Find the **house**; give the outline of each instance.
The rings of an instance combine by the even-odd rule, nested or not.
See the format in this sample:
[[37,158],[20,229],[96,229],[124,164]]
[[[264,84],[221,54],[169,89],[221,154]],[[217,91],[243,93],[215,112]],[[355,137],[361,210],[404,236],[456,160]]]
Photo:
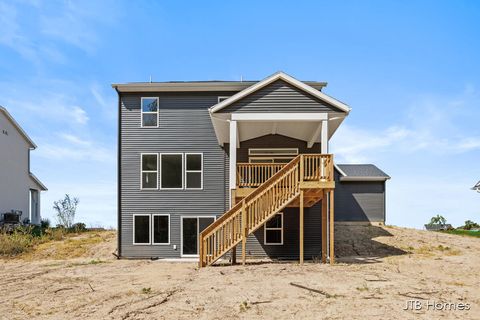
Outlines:
[[260,81],[203,81],[112,84],[118,95],[119,120],[118,153],[118,252],[121,258],[199,258],[201,266],[210,265],[223,256],[234,260],[241,254],[243,263],[247,257],[268,257],[276,259],[299,259],[321,257],[323,261],[334,262],[334,223],[385,223],[385,181],[390,177],[373,165],[348,165],[334,164],[334,157],[329,152],[329,141],[351,110],[347,105],[327,95],[322,91],[326,82],[300,81],[282,72],[278,72]]
[[477,182],[475,186],[470,189],[477,191],[478,192],[480,192],[480,181],[478,182]]
[[28,221],[33,224],[40,224],[41,219],[40,204],[40,192],[48,190],[44,184],[30,172],[30,151],[36,149],[36,145],[5,108],[0,105],[0,223],[13,222],[16,220],[23,222]]

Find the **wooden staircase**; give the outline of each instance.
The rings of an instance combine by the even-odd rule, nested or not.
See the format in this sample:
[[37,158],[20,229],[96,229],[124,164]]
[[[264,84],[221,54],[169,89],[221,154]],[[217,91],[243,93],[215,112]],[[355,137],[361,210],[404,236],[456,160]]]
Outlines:
[[242,257],[245,262],[246,242],[247,236],[255,231],[282,209],[292,204],[296,204],[302,191],[302,207],[303,205],[303,193],[308,193],[320,196],[311,198],[313,202],[318,202],[325,189],[334,189],[333,155],[327,154],[301,154],[287,164],[269,171],[271,174],[266,173],[254,174],[249,176],[254,182],[242,182],[257,187],[237,203],[233,207],[200,233],[199,238],[199,266],[204,267],[212,264],[241,242],[242,242]]

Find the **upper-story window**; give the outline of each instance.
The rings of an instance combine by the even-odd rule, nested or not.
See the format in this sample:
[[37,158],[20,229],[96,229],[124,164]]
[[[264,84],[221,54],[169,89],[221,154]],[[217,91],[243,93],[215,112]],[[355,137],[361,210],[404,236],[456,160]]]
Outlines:
[[141,100],[141,105],[142,127],[158,127],[158,119],[159,103],[159,99],[156,97],[142,97]]

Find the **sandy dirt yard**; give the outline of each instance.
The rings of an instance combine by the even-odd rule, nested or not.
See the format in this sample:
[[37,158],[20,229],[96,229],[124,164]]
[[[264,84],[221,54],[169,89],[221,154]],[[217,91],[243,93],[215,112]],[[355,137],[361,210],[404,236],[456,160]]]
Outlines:
[[[309,262],[300,267],[296,262],[252,263],[246,266],[220,266],[197,269],[196,263],[137,260],[116,260],[111,253],[115,251],[115,234],[111,232],[83,235],[76,239],[70,239],[67,247],[61,242],[48,245],[14,259],[0,259],[0,319],[323,319],[472,319],[480,319],[480,239],[393,227],[380,227],[338,226],[336,244],[337,263],[332,266]],[[403,310],[409,300],[416,300],[417,310]],[[71,252],[75,258],[67,257],[64,251]],[[462,310],[462,305],[471,310]],[[83,241],[89,237],[95,240]]]

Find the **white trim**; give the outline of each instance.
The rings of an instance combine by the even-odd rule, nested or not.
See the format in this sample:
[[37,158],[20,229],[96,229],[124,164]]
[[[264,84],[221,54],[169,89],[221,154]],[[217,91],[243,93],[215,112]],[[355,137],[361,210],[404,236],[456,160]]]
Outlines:
[[[217,101],[217,103],[219,103],[223,101],[224,101],[230,97],[231,96],[218,96]],[[222,99],[224,100],[221,100]]]
[[[171,219],[170,214],[152,214],[151,223],[151,244],[154,245],[170,245],[171,241]],[[167,216],[168,218],[168,243],[158,243],[154,242],[154,217],[157,216]]]
[[[151,232],[151,223],[152,217],[151,219],[151,214],[133,214],[133,220],[132,239],[132,244],[135,245],[151,245],[152,240],[151,237],[152,237]],[[149,234],[149,242],[147,243],[136,243],[135,240],[135,217],[138,216],[148,216],[149,218],[149,226],[148,230]]]
[[[141,97],[141,102],[140,106],[141,112],[141,127],[144,128],[158,128],[159,126],[159,97]],[[145,99],[156,99],[157,103],[157,111],[155,112],[150,111],[148,112],[144,112],[143,109],[143,100]],[[143,123],[143,114],[154,114],[154,112],[157,116],[157,119],[156,126],[144,126]]]
[[318,125],[307,144],[307,148],[311,148],[314,144],[316,142],[317,142],[319,137],[322,132],[323,124],[323,122],[327,122],[325,121],[320,121]]
[[351,109],[345,104],[329,96],[305,83],[298,80],[288,75],[283,72],[278,72],[261,81],[256,83],[225,100],[210,108],[209,111],[212,113],[216,112],[252,93],[260,89],[277,80],[281,79],[294,86],[318,98],[347,113],[349,113]]
[[386,177],[364,176],[343,176],[345,177],[340,177],[340,181],[381,181],[385,181],[389,179],[390,179],[390,177]]
[[232,206],[231,191],[236,188],[236,175],[237,163],[236,165],[237,157],[237,121],[230,121],[229,126],[230,133],[229,158],[229,191],[230,207]]
[[318,112],[314,113],[231,113],[231,119],[237,121],[302,121],[315,122],[324,120],[328,120],[328,113],[323,112]]
[[346,177],[347,175],[335,162],[334,165],[335,169],[337,169],[342,176]]
[[[158,153],[140,153],[140,179],[140,190],[158,190],[159,184],[159,157]],[[143,156],[146,155],[156,155],[157,169],[156,171],[150,170],[143,170]],[[144,172],[149,173],[157,173],[156,186],[155,188],[143,188],[143,174]]]
[[194,255],[190,254],[183,255],[183,219],[188,218],[196,218],[197,220],[197,253],[199,250],[198,236],[199,234],[199,218],[213,218],[215,222],[217,218],[216,216],[204,216],[202,215],[198,216],[192,215],[194,216],[186,215],[181,215],[180,218],[180,255],[183,259],[183,257],[192,258],[198,258],[199,254]]
[[[274,215],[280,214],[281,216],[281,228],[267,228],[267,222],[273,218],[274,216],[264,223],[264,245],[283,245],[284,235],[284,216],[283,212],[279,212]],[[281,232],[281,242],[279,243],[267,243],[266,236],[267,231],[269,231],[269,230],[273,231],[280,230]]]
[[[203,153],[199,153],[189,152],[190,153],[185,153],[184,160],[184,189],[187,190],[203,190],[203,184],[204,168],[203,157]],[[197,173],[199,172],[201,175],[201,184],[200,188],[188,188],[187,185],[187,173]],[[187,159],[188,155],[200,155],[201,157],[201,169],[199,170],[188,170],[187,165]]]
[[[160,178],[160,182],[159,189],[162,190],[184,190],[185,183],[184,176],[184,153],[179,152],[176,152],[172,153],[160,153],[159,161]],[[181,172],[182,182],[182,186],[179,188],[163,188],[162,185],[162,180],[161,176],[162,168],[162,156],[165,155],[181,155],[182,159],[181,158],[182,168]]]
[[321,124],[321,137],[320,135],[321,141],[321,153],[324,154],[328,154],[329,149],[328,126],[328,121],[323,120]]

